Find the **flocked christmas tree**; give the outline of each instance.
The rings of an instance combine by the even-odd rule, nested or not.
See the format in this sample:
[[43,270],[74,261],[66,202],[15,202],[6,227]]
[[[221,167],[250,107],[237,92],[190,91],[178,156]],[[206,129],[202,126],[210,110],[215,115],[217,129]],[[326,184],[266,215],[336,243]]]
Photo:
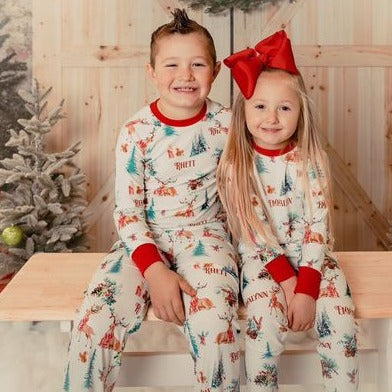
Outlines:
[[80,142],[74,144],[63,152],[45,153],[45,137],[56,123],[64,117],[62,110],[63,101],[45,116],[47,104],[46,99],[51,89],[43,91],[35,80],[31,92],[21,91],[20,94],[25,102],[26,108],[31,115],[31,119],[21,119],[17,122],[23,127],[19,132],[9,129],[11,135],[5,146],[17,149],[13,156],[0,161],[0,186],[3,190],[0,196],[0,227],[1,237],[0,260],[0,275],[17,270],[34,252],[67,252],[84,250],[83,243],[86,224],[84,213],[87,204],[85,198],[85,177],[72,161],[75,156],[80,150]]

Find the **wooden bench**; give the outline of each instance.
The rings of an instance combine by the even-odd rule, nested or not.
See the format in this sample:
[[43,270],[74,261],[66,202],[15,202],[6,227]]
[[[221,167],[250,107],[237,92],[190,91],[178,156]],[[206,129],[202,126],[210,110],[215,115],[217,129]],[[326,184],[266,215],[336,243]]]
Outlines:
[[[83,297],[83,292],[104,255],[103,253],[37,253],[23,267],[0,295],[0,321],[60,321],[63,330],[68,332]],[[359,337],[360,353],[360,368],[361,392],[369,391],[392,392],[392,252],[335,252],[349,282],[356,308],[356,316],[361,328]],[[190,356],[186,354],[187,348],[185,341],[179,346],[164,349],[159,352],[153,348],[136,352],[132,339],[128,339],[118,385],[192,385],[192,364]],[[280,367],[280,380],[282,384],[320,384],[321,377],[315,350],[316,343],[311,333],[291,333]],[[154,329],[166,324],[158,321],[150,308],[145,319],[146,328]],[[244,319],[244,309],[240,309],[240,319]],[[311,391],[322,390],[315,386]]]

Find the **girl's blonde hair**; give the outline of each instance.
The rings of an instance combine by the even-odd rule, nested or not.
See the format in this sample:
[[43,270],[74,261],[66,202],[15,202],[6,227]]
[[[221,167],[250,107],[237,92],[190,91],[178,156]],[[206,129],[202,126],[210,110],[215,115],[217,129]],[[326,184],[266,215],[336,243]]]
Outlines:
[[[246,125],[245,112],[245,98],[240,92],[233,107],[233,113],[228,140],[217,170],[217,181],[219,194],[227,214],[229,228],[235,240],[243,239],[250,243],[256,243],[256,235],[260,236],[271,246],[278,246],[273,228],[269,224],[270,220],[268,212],[257,185],[254,166],[254,152],[252,136]],[[333,239],[332,232],[332,217],[331,208],[332,204],[331,179],[327,157],[322,147],[311,108],[311,103],[306,91],[305,85],[301,75],[294,75],[284,71],[275,69],[266,69],[262,72],[284,72],[291,77],[293,86],[298,94],[300,105],[300,112],[297,129],[292,138],[298,147],[302,164],[298,171],[298,175],[303,181],[305,192],[305,202],[310,206],[310,194],[308,177],[309,165],[313,168],[314,173],[324,194],[328,210],[328,243],[332,246]],[[258,216],[254,204],[261,206],[265,217]]]

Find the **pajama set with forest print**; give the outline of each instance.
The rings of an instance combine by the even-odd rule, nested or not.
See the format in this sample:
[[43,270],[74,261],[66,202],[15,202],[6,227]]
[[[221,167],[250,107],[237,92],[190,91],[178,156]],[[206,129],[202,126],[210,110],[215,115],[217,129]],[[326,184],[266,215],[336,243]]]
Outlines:
[[145,268],[160,259],[186,279],[198,291],[194,298],[184,294],[186,318],[184,332],[189,341],[191,354],[195,361],[195,391],[239,391],[239,357],[237,312],[239,288],[238,259],[226,231],[216,187],[216,167],[226,141],[231,112],[208,99],[202,112],[188,120],[170,120],[159,112],[156,102],[143,108],[121,128],[116,150],[115,220],[120,239],[103,261],[89,286],[75,325],[70,347],[70,360],[66,370],[64,385],[64,391],[112,391],[120,369],[121,355],[128,335],[138,331],[149,302],[149,288],[143,276]]
[[[278,356],[282,353],[288,330],[285,299],[283,291],[278,283],[296,274],[298,281],[296,291],[310,295],[317,300],[315,329],[319,338],[318,350],[326,392],[351,392],[357,390],[358,380],[356,329],[354,318],[354,307],[346,280],[336,261],[326,249],[327,237],[327,206],[314,172],[310,167],[308,171],[310,203],[304,203],[305,187],[296,172],[303,166],[299,159],[298,147],[291,145],[282,151],[274,150],[266,150],[255,145],[255,172],[261,197],[267,209],[274,232],[280,246],[276,248],[268,247],[259,237],[257,250],[243,242],[238,246],[241,257],[241,286],[242,296],[248,312],[246,331],[245,351],[248,386],[247,391],[277,391],[277,366]],[[260,209],[255,198],[256,209]]]

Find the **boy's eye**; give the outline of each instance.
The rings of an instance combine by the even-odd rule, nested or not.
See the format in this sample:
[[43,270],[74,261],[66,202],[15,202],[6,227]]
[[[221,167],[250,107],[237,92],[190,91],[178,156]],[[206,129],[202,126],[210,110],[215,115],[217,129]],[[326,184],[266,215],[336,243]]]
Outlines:
[[193,63],[193,66],[196,67],[203,67],[206,65],[203,63]]
[[166,64],[165,67],[175,67],[176,65],[177,64],[173,64],[169,63],[171,64]]

